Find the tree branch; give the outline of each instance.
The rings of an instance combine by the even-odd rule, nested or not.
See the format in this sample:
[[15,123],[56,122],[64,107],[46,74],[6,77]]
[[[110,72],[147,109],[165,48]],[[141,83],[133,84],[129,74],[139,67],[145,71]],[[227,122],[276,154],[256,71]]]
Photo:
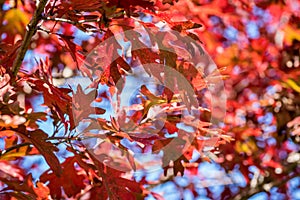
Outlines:
[[1,152],[0,153],[0,157],[6,154],[11,151],[16,150],[24,146],[28,146],[32,144],[28,142],[24,142],[26,143],[21,143],[13,146],[6,149]]
[[49,21],[61,22],[68,23],[73,25],[84,24],[82,23],[96,22],[100,22],[101,20],[100,18],[92,19],[88,19],[76,21],[73,21],[68,19],[62,18],[57,18],[45,17],[42,19]]
[[43,15],[41,15],[48,1],[49,0],[40,0],[40,1],[37,7],[31,20],[27,26],[26,28],[26,32],[20,48],[17,56],[14,62],[12,67],[12,71],[13,77],[17,77],[16,76],[20,68],[23,61],[29,45],[31,41],[32,36],[35,34],[38,23],[41,20],[42,16]]
[[[34,145],[33,144],[29,142],[25,142],[23,143],[22,143],[15,145],[3,150],[4,151],[0,152],[0,157],[10,152],[11,151],[16,150],[24,146]],[[62,142],[66,142],[67,141],[71,142],[73,140],[78,140],[78,138],[76,137],[48,137],[50,138],[45,138],[45,141],[58,140],[62,140]]]
[[[258,193],[263,192],[269,192],[269,190],[266,190],[264,187],[265,184],[270,184],[270,188],[276,187],[280,187],[283,185],[284,185],[292,179],[299,176],[299,174],[295,172],[294,174],[290,175],[288,175],[284,178],[271,182],[265,182],[265,181],[261,183],[254,188],[252,188],[249,190],[239,191],[239,193],[232,197],[234,198],[231,199],[236,200],[246,200]],[[294,164],[290,166],[286,172],[284,172],[284,174],[288,174],[291,172],[295,171],[295,168],[297,168],[297,163]]]

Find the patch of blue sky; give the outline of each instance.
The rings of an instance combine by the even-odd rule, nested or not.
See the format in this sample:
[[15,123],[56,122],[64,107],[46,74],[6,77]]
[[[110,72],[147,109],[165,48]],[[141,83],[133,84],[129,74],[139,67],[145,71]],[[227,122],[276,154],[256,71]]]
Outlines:
[[[182,198],[180,192],[176,186],[173,182],[168,182],[163,184],[162,184],[152,189],[153,192],[158,193],[163,196],[164,199],[177,200],[181,200]],[[147,197],[146,200],[148,199]]]
[[1,137],[0,140],[0,149],[5,149],[5,142],[4,137]]
[[248,200],[268,200],[268,197],[267,193],[263,192],[259,192],[261,193],[258,193],[249,198]]
[[216,25],[220,23],[221,21],[220,17],[216,16],[212,16],[209,18],[213,25]]
[[228,26],[225,30],[224,33],[224,37],[229,40],[232,41],[236,41],[238,36],[238,30],[232,26]]
[[267,143],[269,146],[273,146],[276,145],[277,142],[275,138],[271,137],[270,137],[268,138],[267,139]]
[[184,195],[184,200],[194,200],[194,196],[192,192],[190,191],[192,190],[187,189],[185,191],[184,189],[183,197]]
[[291,150],[292,151],[299,151],[299,145],[294,143],[293,141],[289,140],[288,140],[287,144],[287,148]]
[[263,16],[265,12],[264,10],[256,6],[253,6],[253,8],[252,13],[256,16]]
[[270,112],[266,113],[265,115],[258,117],[258,122],[261,124],[265,124],[269,125],[272,124],[273,118],[274,117],[272,113]]
[[229,188],[232,194],[237,194],[239,192],[240,188],[236,185],[232,184],[234,185],[229,185]]
[[47,108],[46,106],[42,106],[42,105],[44,102],[43,96],[42,95],[39,95],[31,97],[32,109],[36,112],[45,112]]
[[214,163],[201,163],[199,166],[198,171],[200,175],[201,173],[201,179],[199,176],[198,179],[193,179],[193,181],[196,186],[196,188],[198,188],[197,192],[201,195],[206,195],[203,190],[199,190],[200,188],[204,188],[208,187],[209,189],[213,194],[215,199],[219,198],[219,197],[224,190],[225,186],[226,185],[230,184],[234,184],[231,180],[231,179],[219,165]]
[[22,69],[23,70],[28,71],[32,71],[33,67],[37,65],[37,61],[39,62],[40,59],[45,60],[46,58],[46,54],[39,53],[33,50],[28,50],[25,55],[24,59],[24,63]]
[[252,12],[255,16],[258,16],[260,20],[259,19],[258,25],[261,26],[265,24],[261,23],[262,22],[267,23],[271,21],[272,19],[272,18],[269,12],[260,8],[256,6],[254,6]]
[[193,127],[186,125],[183,123],[177,123],[176,126],[177,128],[188,132],[193,133],[195,131]]
[[235,186],[236,185],[240,187],[245,187],[247,184],[246,179],[245,179],[243,174],[240,172],[239,167],[237,164],[231,173],[230,176]]
[[218,122],[217,127],[221,128],[225,128],[226,126],[227,125],[223,122]]
[[67,159],[65,158],[70,157],[74,155],[74,154],[66,150],[66,145],[62,143],[55,146],[59,147],[57,148],[60,150],[56,153],[55,153],[60,163],[62,163]]
[[292,200],[293,199],[300,199],[300,178],[298,177],[296,177],[294,178],[290,180],[289,179],[288,186],[288,193]]
[[141,12],[142,13],[138,13],[140,14],[140,18],[142,21],[147,23],[152,22],[153,18],[153,16],[145,14]]
[[[60,34],[64,34],[64,30],[65,30],[63,26],[60,26],[60,27],[57,31],[56,33]],[[73,26],[72,25],[71,29],[74,30]]]
[[93,36],[94,35],[88,34],[84,32],[79,29],[75,29],[74,34],[74,42],[79,45],[82,45],[82,42],[85,41],[86,41],[93,37]]
[[145,200],[157,200],[157,198],[156,198],[151,194],[149,194],[149,196],[148,194],[146,198],[145,196]]
[[[43,131],[50,136],[51,135],[53,134],[54,130],[54,128],[52,124],[53,120],[53,119],[48,116],[46,117],[46,121],[42,121],[42,120],[37,121],[37,125],[39,126],[39,129]],[[34,111],[35,112],[46,112],[47,107],[45,106],[43,106],[44,100],[42,95],[40,95],[32,97],[31,104],[32,102],[32,108]]]
[[254,104],[253,102],[251,106],[253,110],[257,110],[261,108],[261,104],[258,102],[254,102]]
[[258,141],[257,144],[258,147],[261,148],[265,148],[266,145],[265,142]]
[[195,190],[199,196],[199,197],[204,198],[206,198],[207,194],[207,192],[206,188],[200,187],[195,187]]
[[276,131],[277,129],[276,125],[266,125],[268,126],[263,126],[262,128],[265,134],[267,133],[271,133]]
[[256,39],[260,37],[260,34],[259,29],[255,21],[251,21],[247,23],[246,26],[246,30],[248,37],[252,39]]
[[[32,175],[35,182],[41,175],[45,170],[49,169],[49,167],[44,158],[40,155],[33,155],[31,156],[27,156],[23,157],[23,159],[21,163],[22,168],[25,169],[30,169],[30,171],[28,172],[32,173]],[[33,165],[37,165],[39,167],[32,167]]]
[[258,97],[258,95],[254,93],[251,93],[249,96],[249,100],[256,100]]
[[259,172],[259,169],[255,166],[253,165],[249,167],[249,171],[253,173],[255,173]]
[[213,194],[213,199],[220,199],[221,195],[224,191],[225,187],[222,185],[217,185],[209,188],[210,190]]
[[[223,32],[223,28],[219,26],[215,26],[214,28],[213,26],[212,32],[218,35]],[[224,44],[223,43],[223,45],[224,45]]]
[[54,128],[52,124],[53,123],[53,119],[49,116],[45,117],[48,119],[45,121],[38,121],[38,123],[37,123],[39,127],[39,129],[40,129],[49,135],[49,136],[53,134],[54,130]]
[[213,163],[204,162],[200,164],[198,168],[199,173],[204,175],[204,173],[207,178],[211,178],[215,177],[215,172],[218,171],[222,170],[222,169],[219,164]]
[[194,150],[192,156],[192,160],[191,158],[190,162],[195,162],[200,158],[201,154],[196,150]]
[[166,138],[177,138],[178,137],[178,133],[177,132],[170,134],[167,132],[165,135]]
[[134,173],[134,176],[140,176],[141,172],[150,180],[152,181],[159,179],[163,172],[163,170],[160,161],[161,160],[163,155],[163,151],[162,150],[157,153],[153,154],[155,153],[136,153],[135,152],[134,157],[138,163],[144,168]]
[[121,144],[131,150],[132,152],[137,153],[142,153],[142,149],[137,146],[137,142],[133,141],[133,142],[130,141],[126,138],[125,138],[121,140]]
[[202,196],[198,196],[200,197],[196,197],[195,200],[212,200],[210,198]]
[[300,186],[300,177],[296,177],[292,179],[288,182],[289,184],[289,189],[293,190],[299,188]]
[[298,200],[300,199],[300,189],[296,189],[298,190],[294,190],[290,195],[291,199]]
[[189,184],[190,183],[187,177],[183,176],[184,177],[179,176],[178,177],[174,177],[176,178],[174,179],[177,184],[181,187],[187,187]]
[[1,36],[2,41],[3,40],[7,37],[7,33],[2,33]]
[[156,198],[151,194],[149,194],[149,196],[148,194],[146,198],[145,196],[145,200],[157,200],[157,198]]
[[10,4],[6,3],[5,2],[2,6],[2,10],[5,11],[11,9],[11,8]]
[[285,199],[285,195],[281,193],[277,192],[271,190],[270,194],[271,194],[270,198],[268,199],[273,200],[280,200]]
[[278,157],[283,160],[286,159],[287,159],[288,155],[288,152],[286,151],[279,151]]
[[272,86],[268,86],[266,89],[267,94],[272,95],[274,95],[277,91],[276,87],[271,85]]
[[88,92],[88,86],[92,83],[90,79],[87,77],[81,76],[77,76],[75,77],[74,77],[66,79],[66,81],[62,87],[66,87],[70,88],[70,86],[72,90],[76,92],[77,91],[77,87],[80,85],[82,89],[86,92]]
[[130,41],[118,40],[118,43],[121,45],[122,49],[118,48],[117,51],[117,52],[119,56],[123,56],[123,55],[127,58],[132,57],[131,52],[131,50],[132,46]]
[[156,181],[160,179],[163,173],[163,168],[162,170],[161,166],[153,166],[152,169],[147,170],[146,173],[146,181],[153,182],[151,181]]

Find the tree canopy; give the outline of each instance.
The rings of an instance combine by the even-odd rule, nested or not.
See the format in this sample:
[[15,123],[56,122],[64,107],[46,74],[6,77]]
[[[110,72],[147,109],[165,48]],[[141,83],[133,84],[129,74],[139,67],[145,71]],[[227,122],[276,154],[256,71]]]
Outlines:
[[223,1],[219,0],[78,0],[1,0],[0,5],[0,199],[195,199],[300,199],[300,125],[300,22],[300,2],[296,0]]

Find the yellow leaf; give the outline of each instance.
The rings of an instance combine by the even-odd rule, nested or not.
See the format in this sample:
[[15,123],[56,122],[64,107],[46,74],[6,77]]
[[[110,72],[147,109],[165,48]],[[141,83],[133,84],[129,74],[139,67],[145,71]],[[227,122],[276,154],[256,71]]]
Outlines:
[[283,29],[283,30],[285,34],[284,38],[285,42],[289,45],[292,45],[292,43],[294,39],[300,41],[300,29],[296,29],[289,25],[286,25]]
[[14,160],[18,157],[22,157],[26,156],[26,152],[10,152],[8,153],[7,153],[1,156],[1,160],[8,160],[6,161]]
[[243,141],[245,142],[239,141],[237,141],[235,145],[235,148],[237,152],[241,153],[245,153],[249,155],[250,155],[257,150],[257,148],[254,141],[250,140],[246,141]]
[[14,8],[7,11],[4,16],[4,21],[6,24],[4,27],[5,31],[10,32],[13,34],[20,33],[18,34],[22,34],[25,32],[27,24],[29,23],[29,18],[28,14],[18,9]]
[[294,90],[300,93],[300,87],[294,80],[290,79],[289,78],[286,82],[288,85],[289,86]]
[[218,53],[215,60],[218,65],[223,67],[227,67],[231,65],[235,65],[235,61],[236,63],[238,59],[237,58],[239,55],[239,50],[238,46],[234,44],[224,49],[225,48],[221,47],[218,48],[222,50],[218,50],[222,52]]
[[15,151],[12,151],[5,153],[2,155],[1,156],[1,160],[14,160],[19,157],[23,157],[29,155],[31,155],[29,151],[28,152],[28,148],[31,148],[28,146],[24,146],[19,148]]

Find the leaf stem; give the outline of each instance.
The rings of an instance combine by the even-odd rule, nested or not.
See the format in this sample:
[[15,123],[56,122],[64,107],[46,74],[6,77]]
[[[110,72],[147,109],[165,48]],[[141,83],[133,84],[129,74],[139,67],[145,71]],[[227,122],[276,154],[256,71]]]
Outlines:
[[13,64],[12,69],[12,74],[15,78],[20,68],[23,61],[29,45],[34,34],[35,34],[38,23],[42,18],[42,13],[48,1],[49,0],[40,0],[38,5],[31,20],[27,26],[26,28],[26,32],[24,37],[18,54]]

